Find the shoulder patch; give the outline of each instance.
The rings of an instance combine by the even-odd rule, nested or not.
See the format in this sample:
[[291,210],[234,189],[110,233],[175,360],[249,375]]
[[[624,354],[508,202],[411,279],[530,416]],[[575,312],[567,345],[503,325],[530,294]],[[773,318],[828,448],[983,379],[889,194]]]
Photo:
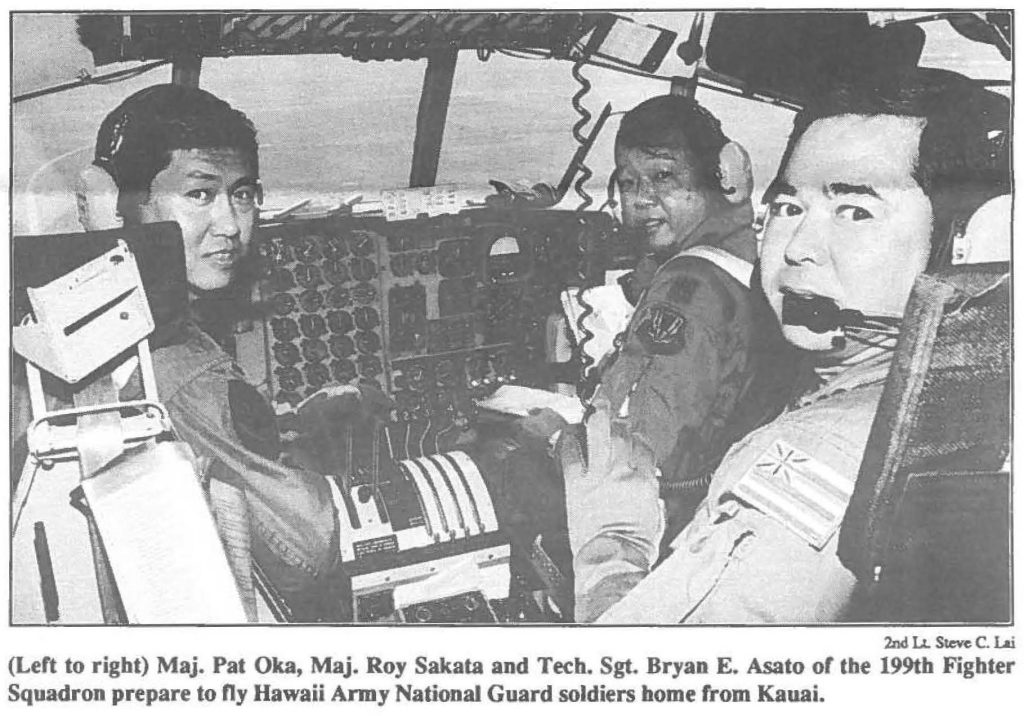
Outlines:
[[281,447],[276,419],[272,410],[261,394],[254,388],[242,380],[229,380],[228,385],[228,399],[232,423],[236,433],[244,447],[268,459],[274,460],[279,456]]
[[821,550],[839,525],[846,511],[854,486],[854,480],[845,477],[824,463],[781,440],[775,440],[754,462],[732,489],[732,493],[789,529],[816,549]]
[[687,319],[680,310],[672,306],[661,304],[643,306],[637,318],[635,332],[648,353],[659,355],[670,355],[678,353],[685,347]]

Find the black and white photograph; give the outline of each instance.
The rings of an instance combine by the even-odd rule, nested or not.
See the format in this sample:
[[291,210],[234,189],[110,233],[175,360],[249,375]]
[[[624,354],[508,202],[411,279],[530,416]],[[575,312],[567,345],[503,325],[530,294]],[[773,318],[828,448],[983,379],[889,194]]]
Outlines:
[[[1013,626],[1011,229],[1014,12],[1007,10],[710,10],[306,10],[10,12],[10,485],[8,630],[25,642],[37,626],[377,625],[408,633],[411,625],[563,626],[538,635],[552,642],[601,625],[661,626],[686,639],[685,626],[830,625],[837,640],[867,625],[972,626]],[[113,630],[59,632],[97,643]]]

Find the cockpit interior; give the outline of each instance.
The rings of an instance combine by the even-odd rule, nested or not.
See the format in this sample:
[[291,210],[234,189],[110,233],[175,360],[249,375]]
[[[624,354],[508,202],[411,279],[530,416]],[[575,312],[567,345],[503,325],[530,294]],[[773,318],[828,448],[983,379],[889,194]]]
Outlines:
[[[143,517],[118,528],[117,511],[148,503],[146,539],[198,553],[218,543],[199,494],[174,497],[133,474],[160,472],[134,457],[115,476],[83,478],[77,463],[103,460],[110,443],[172,445],[175,428],[159,406],[165,387],[153,384],[144,402],[90,403],[84,383],[116,371],[128,352],[144,365],[166,329],[192,310],[202,310],[209,332],[269,405],[276,454],[314,451],[337,517],[338,569],[309,599],[294,600],[254,563],[259,622],[570,622],[573,614],[572,567],[560,487],[526,496],[498,486],[479,445],[501,439],[515,419],[547,406],[574,423],[586,419],[599,364],[628,322],[630,307],[597,299],[644,256],[617,207],[613,138],[620,115],[646,97],[676,93],[706,102],[751,156],[756,210],[780,163],[795,111],[832,84],[902,67],[957,71],[1002,99],[1010,93],[1009,12],[696,12],[362,12],[16,15],[13,20],[12,158],[14,391],[27,396],[12,437],[12,611],[14,623],[243,623],[247,613],[227,598],[203,605],[191,587],[176,588],[159,609],[162,576],[146,566],[153,553],[139,546]],[[839,539],[840,557],[863,586],[852,621],[1004,623],[1012,619],[1010,437],[1009,198],[965,219],[954,249],[962,261],[914,292],[915,329],[902,329],[896,362],[907,369],[890,377]],[[113,217],[81,231],[74,191],[102,117],[132,91],[158,81],[207,89],[247,112],[257,128],[263,201],[242,282],[189,308],[177,226],[121,227]],[[311,422],[302,411],[319,400],[342,398],[358,385],[380,397],[378,406]],[[231,551],[200,567],[181,566],[182,581],[207,579],[230,590]],[[161,538],[156,502],[163,500],[169,514],[195,525],[195,541]],[[60,37],[70,60],[49,63],[40,37]],[[67,494],[84,489],[94,517],[68,506]],[[84,76],[59,80],[61,67],[89,66]],[[827,320],[827,307],[804,306],[814,320]],[[189,461],[166,451],[179,476]],[[84,423],[92,433],[87,446],[74,426]]]

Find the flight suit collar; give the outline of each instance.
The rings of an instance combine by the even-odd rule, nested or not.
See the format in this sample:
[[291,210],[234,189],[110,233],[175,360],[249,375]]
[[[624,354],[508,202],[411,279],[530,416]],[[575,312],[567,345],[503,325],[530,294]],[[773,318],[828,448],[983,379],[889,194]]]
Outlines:
[[818,386],[797,397],[790,406],[794,409],[805,407],[825,398],[857,388],[878,383],[885,380],[892,364],[895,348],[895,338],[885,343],[870,347],[836,365],[826,367],[815,367],[814,371],[818,378]]
[[696,228],[681,250],[666,262],[659,262],[652,256],[648,255],[641,258],[634,270],[619,279],[619,283],[627,300],[635,306],[652,282],[657,270],[682,253],[697,246],[712,246],[720,248],[741,259],[753,263],[756,259],[756,239],[752,230],[753,218],[753,208],[749,202],[744,202],[708,217]]
[[751,227],[754,219],[753,208],[748,201],[708,216],[696,229],[680,251],[702,245],[718,247],[752,264],[756,259],[756,241]]
[[[193,322],[189,321],[184,323],[178,340],[171,344],[163,346],[152,351],[152,359],[161,401],[170,401],[182,387],[187,385],[197,376],[218,365],[233,363],[233,359],[209,336]],[[120,392],[122,399],[127,400],[135,399],[142,394],[141,376],[136,369]]]

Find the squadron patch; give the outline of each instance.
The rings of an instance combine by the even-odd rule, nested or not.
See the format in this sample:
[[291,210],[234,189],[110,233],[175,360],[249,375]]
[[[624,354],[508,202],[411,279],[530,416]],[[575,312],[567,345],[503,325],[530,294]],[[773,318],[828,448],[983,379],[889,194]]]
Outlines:
[[818,550],[822,549],[843,518],[853,491],[853,481],[845,478],[827,465],[781,440],[776,440],[755,461],[733,488],[733,493],[802,538]]
[[686,340],[686,318],[678,309],[663,305],[652,305],[644,308],[636,326],[636,335],[645,347],[648,353],[658,355],[670,355],[678,353],[684,348]]

